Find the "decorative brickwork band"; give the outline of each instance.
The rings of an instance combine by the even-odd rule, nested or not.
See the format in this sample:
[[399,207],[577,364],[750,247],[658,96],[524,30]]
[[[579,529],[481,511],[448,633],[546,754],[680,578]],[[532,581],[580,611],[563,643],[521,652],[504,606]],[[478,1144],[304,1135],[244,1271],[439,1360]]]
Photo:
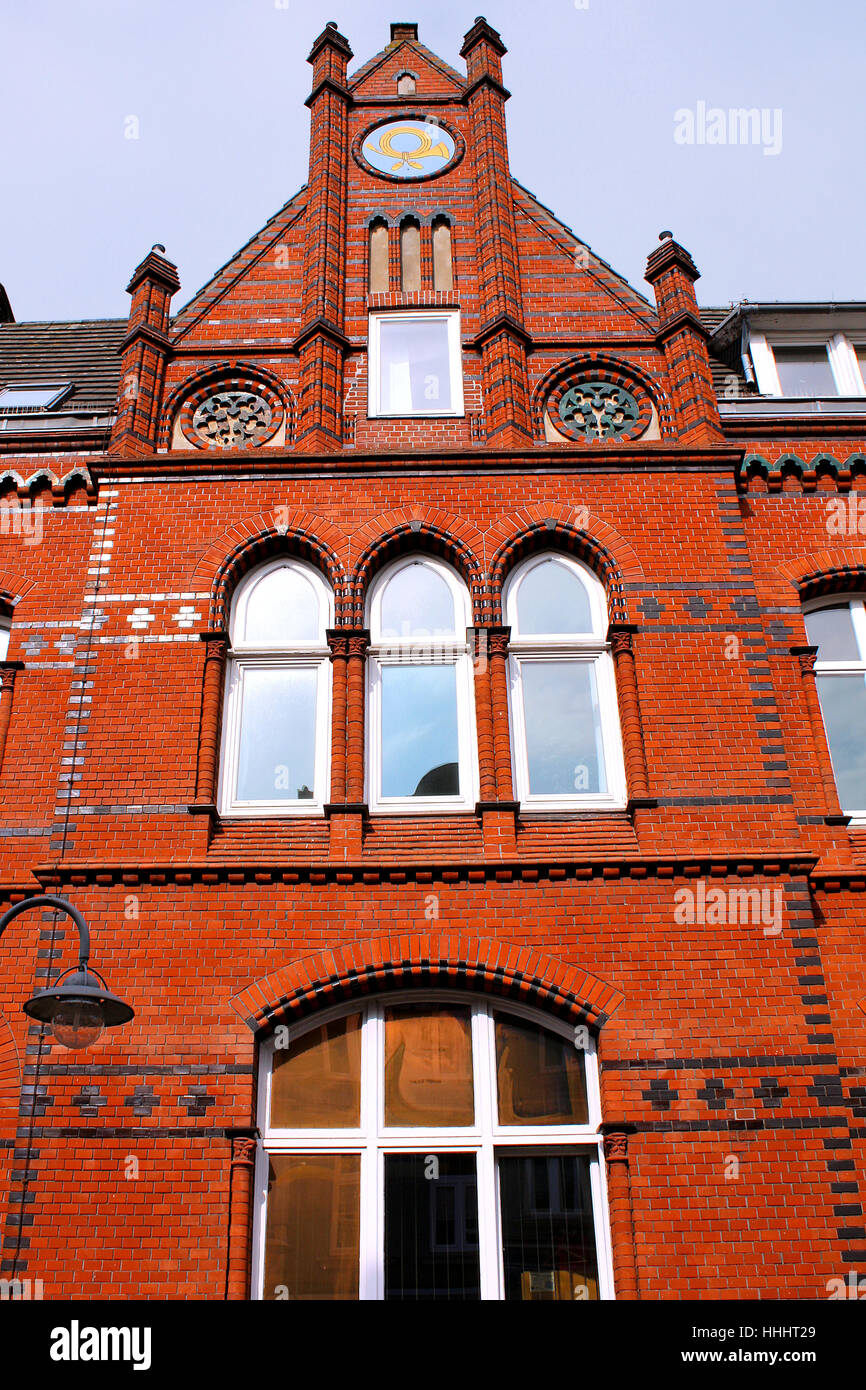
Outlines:
[[629,1134],[634,1132],[634,1126],[623,1122],[606,1122],[601,1127],[604,1137],[604,1151],[607,1169],[608,1199],[616,1297],[620,1300],[633,1301],[639,1299],[629,1170]]
[[364,799],[365,717],[366,655],[370,640],[369,630],[355,630],[347,633],[348,665],[347,684],[346,739],[346,796],[349,803],[360,804]]
[[338,629],[330,629],[326,632],[332,666],[332,723],[331,746],[331,779],[330,796],[331,802],[336,804],[346,802],[347,730],[347,671],[349,655],[348,637],[345,631]]
[[0,725],[0,771],[2,771],[7,737],[11,716],[14,693],[15,678],[18,672],[24,669],[24,663],[20,661],[11,661],[5,660],[0,662]]
[[247,1300],[250,1296],[250,1257],[252,1214],[252,1201],[257,1143],[249,1134],[230,1134],[231,1146],[228,1270],[226,1296],[229,1301]]
[[818,650],[817,646],[805,645],[790,647],[791,655],[797,658],[803,683],[805,697],[820,780],[824,814],[834,818],[842,815],[818,694],[814,667]]
[[633,636],[637,629],[633,624],[611,624],[607,635],[613,655],[629,800],[649,798],[648,777],[633,648]]
[[490,686],[497,798],[501,801],[512,802],[514,797],[512,770],[507,669],[508,649],[511,633],[510,627],[490,627],[486,629],[489,651]]
[[490,667],[488,652],[489,642],[489,630],[481,627],[468,630],[468,635],[473,655],[475,700],[478,752],[480,799],[488,803],[496,801],[497,792]]
[[218,779],[218,763],[223,687],[229,638],[223,631],[210,631],[201,634],[201,639],[206,644],[202,691],[198,768],[196,787],[196,806],[211,808],[214,804]]

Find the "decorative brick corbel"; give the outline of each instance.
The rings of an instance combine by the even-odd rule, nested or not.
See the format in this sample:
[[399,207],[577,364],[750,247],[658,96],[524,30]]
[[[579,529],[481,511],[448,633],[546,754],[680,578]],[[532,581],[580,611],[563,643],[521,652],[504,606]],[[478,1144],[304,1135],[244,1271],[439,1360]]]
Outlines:
[[623,752],[627,782],[629,814],[638,809],[650,808],[658,804],[650,795],[634,655],[633,638],[638,628],[634,624],[613,623],[608,627],[607,640],[611,647],[615,668],[616,686],[623,743]]
[[252,1213],[255,1164],[257,1151],[256,1130],[248,1128],[225,1131],[231,1147],[228,1248],[226,1295],[227,1301],[241,1301],[250,1299]]
[[14,693],[15,678],[18,672],[24,669],[24,662],[4,660],[0,662],[0,680],[2,684],[0,688],[0,771],[2,771],[7,737],[11,716]]
[[195,802],[188,808],[192,813],[208,814],[214,819],[217,815],[216,796],[222,703],[226,661],[229,643],[228,633],[222,630],[213,630],[200,633],[200,638],[206,645],[202,689],[199,742]]
[[820,780],[820,797],[825,821],[829,824],[847,824],[850,818],[843,813],[840,804],[816,684],[815,665],[818,647],[813,645],[800,645],[790,647],[790,654],[797,659],[803,683],[805,697]]
[[635,1132],[635,1125],[624,1121],[608,1121],[600,1126],[604,1139],[604,1152],[607,1170],[608,1201],[616,1296],[619,1300],[632,1301],[639,1299],[629,1167],[629,1135]]

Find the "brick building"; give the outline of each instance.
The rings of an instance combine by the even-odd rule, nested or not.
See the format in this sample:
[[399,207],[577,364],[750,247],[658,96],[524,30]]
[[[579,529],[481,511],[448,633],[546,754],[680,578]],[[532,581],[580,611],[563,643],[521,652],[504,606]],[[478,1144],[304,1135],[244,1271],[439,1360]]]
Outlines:
[[699,309],[691,255],[665,231],[646,263],[654,303],[627,283],[509,173],[500,36],[480,18],[464,37],[461,72],[427,50],[412,24],[393,24],[387,47],[352,71],[348,40],[330,23],[312,45],[309,182],[182,308],[172,313],[178,271],[159,245],[132,272],[129,322],[17,324],[5,295],[0,304],[0,711],[2,906],[43,891],[68,897],[91,923],[95,965],[136,1014],[87,1051],[64,1048],[20,1006],[76,961],[72,922],[51,910],[20,913],[0,941],[0,1145],[3,1277],[40,1278],[49,1298],[816,1298],[866,1259],[857,1156],[864,1137],[862,904],[866,885],[866,540],[866,305],[759,304]]

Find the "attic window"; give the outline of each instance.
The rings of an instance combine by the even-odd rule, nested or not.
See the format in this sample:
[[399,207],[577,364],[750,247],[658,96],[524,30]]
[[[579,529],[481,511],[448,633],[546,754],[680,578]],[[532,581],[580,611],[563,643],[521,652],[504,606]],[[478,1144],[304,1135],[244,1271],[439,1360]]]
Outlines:
[[397,78],[397,94],[403,96],[414,95],[416,92],[416,79],[414,75],[405,71]]
[[71,383],[47,384],[27,383],[0,388],[0,412],[24,410],[46,410],[58,403],[71,389]]

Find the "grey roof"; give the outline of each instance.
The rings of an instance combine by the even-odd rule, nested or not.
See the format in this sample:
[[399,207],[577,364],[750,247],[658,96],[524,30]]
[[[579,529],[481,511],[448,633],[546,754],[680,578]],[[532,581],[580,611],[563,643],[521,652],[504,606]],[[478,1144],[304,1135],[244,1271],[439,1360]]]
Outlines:
[[119,348],[127,330],[127,319],[101,319],[77,322],[0,323],[0,386],[62,382],[72,382],[73,392],[61,403],[65,409],[88,410],[102,414],[114,411],[121,368]]

